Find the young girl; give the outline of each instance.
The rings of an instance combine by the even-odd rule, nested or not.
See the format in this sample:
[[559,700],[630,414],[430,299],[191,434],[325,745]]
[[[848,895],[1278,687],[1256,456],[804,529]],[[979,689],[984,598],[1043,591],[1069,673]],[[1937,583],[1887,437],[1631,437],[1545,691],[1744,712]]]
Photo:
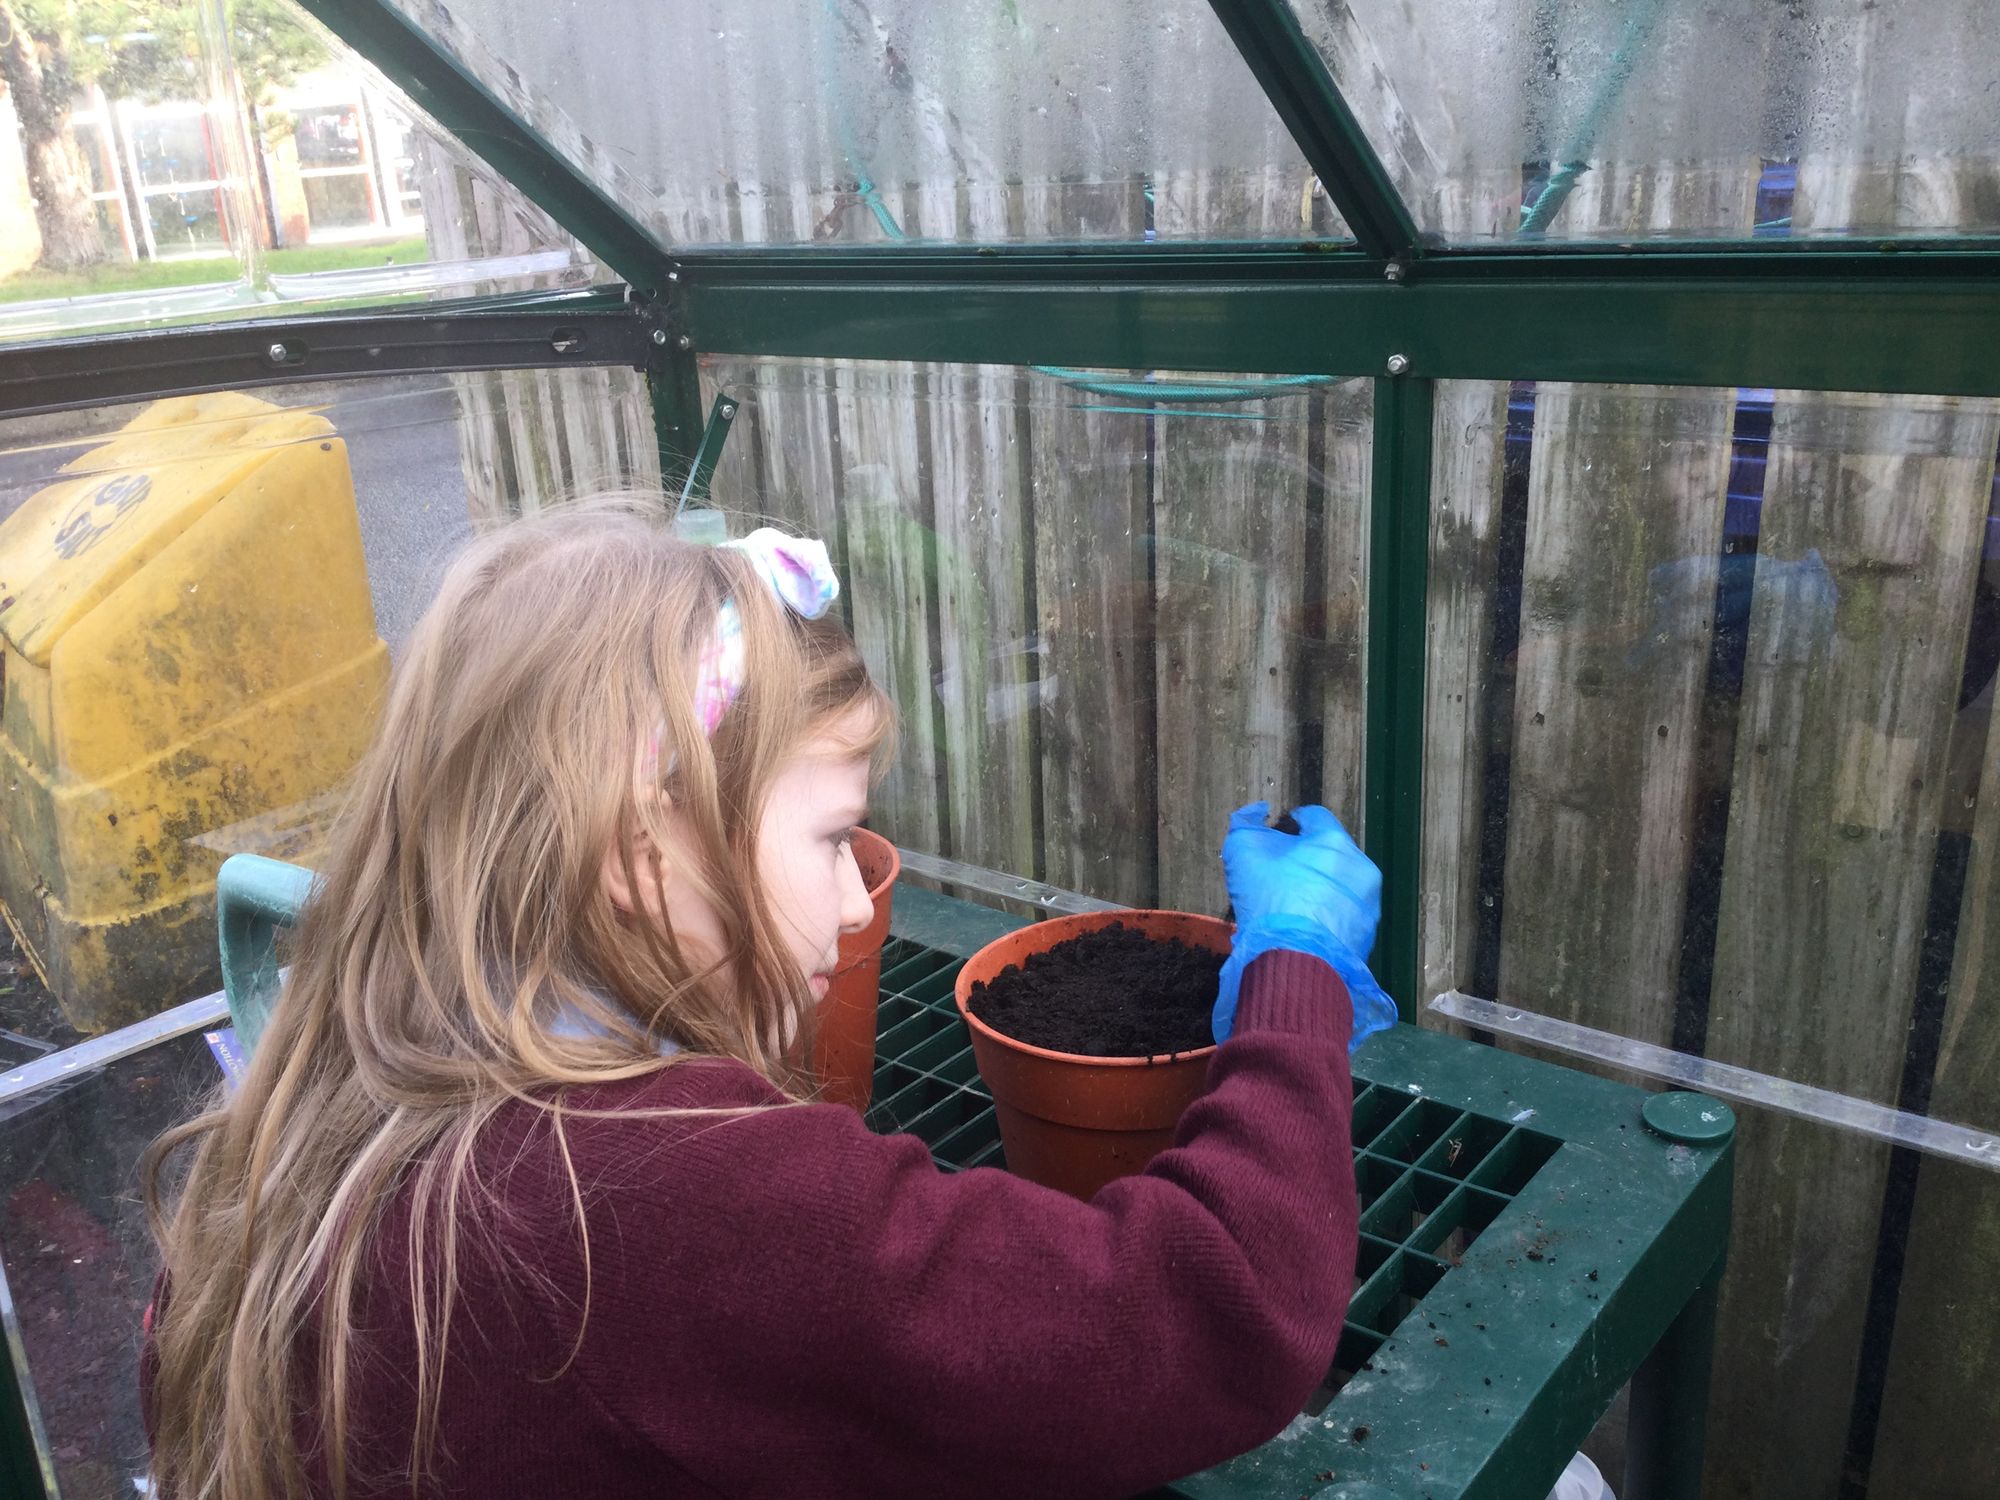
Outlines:
[[143,1372],[157,1495],[173,1500],[298,1496],[1120,1496],[1211,1465],[1281,1430],[1329,1370],[1353,1268],[1357,1221],[1348,1142],[1350,1001],[1337,967],[1363,989],[1380,879],[1326,812],[1304,809],[1296,838],[1263,828],[1261,804],[1238,815],[1225,854],[1239,925],[1208,1093],[1188,1111],[1175,1148],[1086,1204],[993,1170],[941,1174],[915,1138],[873,1136],[850,1109],[812,1102],[810,1029],[842,932],[865,925],[870,905],[847,843],[894,730],[891,709],[825,606],[833,591],[822,548],[775,537],[710,549],[674,539],[655,497],[538,516],[478,540],[452,570],[410,645],[299,931],[287,988],[238,1092],[154,1148],[193,1147],[175,1208],[159,1228],[165,1265]]

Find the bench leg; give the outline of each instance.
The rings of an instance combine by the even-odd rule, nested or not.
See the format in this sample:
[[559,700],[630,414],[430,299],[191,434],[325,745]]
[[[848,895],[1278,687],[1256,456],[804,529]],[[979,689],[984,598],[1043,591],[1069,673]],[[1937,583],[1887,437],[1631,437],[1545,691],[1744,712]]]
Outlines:
[[1722,1266],[1720,1262],[1699,1285],[1634,1376],[1631,1396],[1624,1484],[1619,1490],[1620,1500],[1700,1500],[1717,1303]]

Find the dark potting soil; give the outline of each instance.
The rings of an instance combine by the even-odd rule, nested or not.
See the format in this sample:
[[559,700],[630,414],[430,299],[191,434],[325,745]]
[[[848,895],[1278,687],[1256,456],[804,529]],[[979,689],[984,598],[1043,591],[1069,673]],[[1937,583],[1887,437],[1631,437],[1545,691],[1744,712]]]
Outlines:
[[1089,1056],[1128,1057],[1191,1051],[1213,1044],[1211,1018],[1224,956],[1173,938],[1156,940],[1121,922],[1057,944],[987,982],[972,985],[968,1008],[994,1030],[1030,1045]]

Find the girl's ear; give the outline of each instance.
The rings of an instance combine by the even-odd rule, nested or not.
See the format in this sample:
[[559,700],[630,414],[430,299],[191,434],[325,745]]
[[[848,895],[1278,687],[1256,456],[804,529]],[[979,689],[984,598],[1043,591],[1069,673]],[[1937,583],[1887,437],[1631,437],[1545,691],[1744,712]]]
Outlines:
[[[648,904],[629,878],[620,843],[614,840],[604,855],[601,873],[602,889],[614,908],[628,917],[648,909]],[[631,868],[641,882],[647,881],[659,867],[658,850],[649,833],[642,826],[630,830]]]

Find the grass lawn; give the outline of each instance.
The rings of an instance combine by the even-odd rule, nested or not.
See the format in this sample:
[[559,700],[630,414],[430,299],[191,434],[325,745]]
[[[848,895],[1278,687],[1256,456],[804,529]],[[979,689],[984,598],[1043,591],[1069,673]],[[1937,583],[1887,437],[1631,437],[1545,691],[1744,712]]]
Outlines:
[[[105,264],[78,272],[56,272],[34,269],[0,281],[0,303],[39,300],[169,288],[234,279],[240,266],[232,256],[199,259]],[[419,236],[375,243],[311,246],[265,252],[262,263],[271,274],[293,274],[423,262],[430,257],[425,239]]]

